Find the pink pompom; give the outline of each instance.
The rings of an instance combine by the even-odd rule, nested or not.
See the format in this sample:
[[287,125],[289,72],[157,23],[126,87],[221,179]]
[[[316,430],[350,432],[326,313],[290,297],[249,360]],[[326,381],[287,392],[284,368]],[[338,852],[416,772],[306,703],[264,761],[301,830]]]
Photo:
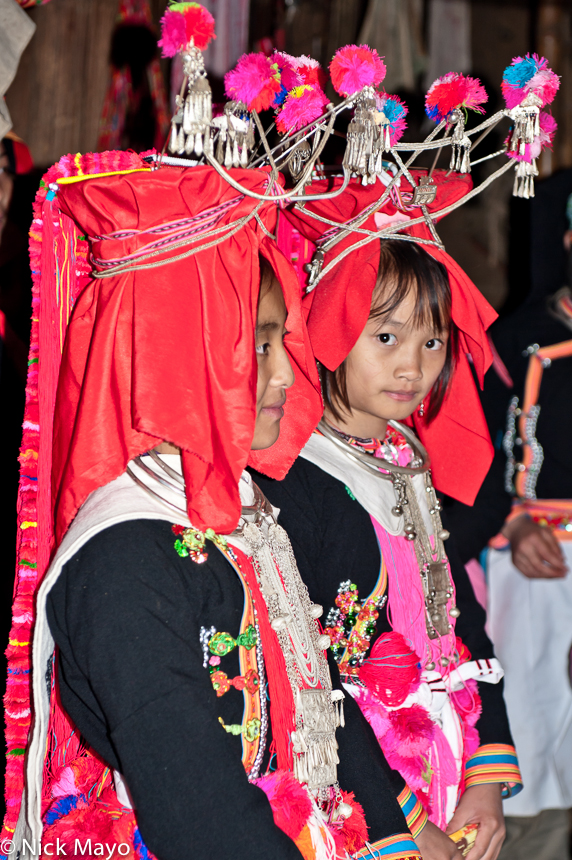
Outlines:
[[183,50],[186,45],[186,26],[184,14],[167,9],[161,20],[161,31],[162,37],[158,43],[162,50],[162,57],[173,57]]
[[302,55],[294,58],[296,71],[300,78],[301,83],[310,85],[317,84],[320,88],[324,89],[327,82],[327,76],[318,61],[306,55]]
[[405,103],[397,96],[382,92],[376,94],[376,106],[377,110],[381,111],[389,121],[390,137],[390,143],[392,146],[400,140],[407,127],[405,119],[408,109]]
[[547,58],[542,58],[537,54],[528,53],[523,57],[516,57],[504,72],[501,86],[508,110],[518,106],[529,93],[534,93],[541,101],[540,107],[544,107],[552,102],[560,86],[560,78],[549,68]]
[[479,79],[451,72],[439,78],[432,84],[427,93],[425,102],[426,112],[430,119],[439,122],[447,118],[450,112],[457,108],[464,108],[473,110],[482,114],[484,110],[481,105],[488,100],[487,94]]
[[240,58],[236,67],[225,75],[225,91],[228,98],[245,102],[249,110],[263,111],[271,106],[276,94],[280,89],[280,72],[278,66],[262,53],[251,53],[244,55]]
[[384,634],[377,639],[368,658],[362,665],[359,675],[360,679],[369,689],[373,690],[384,704],[392,707],[396,707],[402,704],[410,693],[417,689],[420,677],[419,658],[409,646],[403,636],[397,632],[393,631]]
[[337,93],[345,97],[354,94],[367,86],[377,87],[384,79],[386,72],[386,66],[375,50],[365,45],[358,46],[354,45],[349,45],[339,49],[334,56],[329,68],[333,86]]
[[276,118],[276,125],[279,132],[283,134],[295,132],[322,115],[324,107],[328,103],[328,99],[323,91],[316,85],[312,86],[302,85],[288,93],[283,106]]
[[293,57],[285,52],[274,52],[270,58],[272,63],[277,65],[280,71],[280,81],[282,88],[283,86],[287,93],[303,82],[296,70],[297,58]]
[[289,771],[276,771],[255,780],[255,784],[265,792],[272,809],[275,824],[293,840],[297,839],[312,814],[312,805],[307,791]]
[[389,713],[391,726],[390,731],[385,736],[385,742],[391,745],[403,756],[415,756],[421,754],[426,748],[428,742],[434,738],[435,726],[425,709],[419,705],[413,705],[408,708],[400,708]]
[[162,57],[172,57],[184,50],[191,42],[200,50],[204,50],[216,36],[214,31],[215,23],[213,16],[199,3],[179,3],[176,8],[167,9],[161,20],[161,29],[162,37],[158,44],[162,49]]

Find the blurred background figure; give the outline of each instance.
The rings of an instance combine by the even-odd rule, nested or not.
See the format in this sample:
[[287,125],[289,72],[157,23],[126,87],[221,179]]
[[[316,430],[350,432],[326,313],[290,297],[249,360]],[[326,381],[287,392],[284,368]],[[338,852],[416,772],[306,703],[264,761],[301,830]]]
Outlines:
[[506,459],[505,490],[514,497],[512,510],[487,559],[489,629],[505,673],[505,697],[526,788],[512,802],[507,823],[507,840],[500,856],[517,860],[562,860],[569,857],[569,810],[572,804],[572,689],[568,670],[572,636],[572,452],[569,441],[572,424],[572,293],[570,287],[570,223],[567,218],[572,203],[572,170],[553,175],[538,187],[531,214],[531,292],[522,307],[492,327],[493,340],[513,382],[509,391],[499,378],[488,378],[483,400],[493,438],[501,439]]
[[132,149],[139,152],[155,147],[161,151],[169,127],[170,117],[168,110],[165,86],[158,57],[156,34],[154,30],[149,0],[121,0],[116,27],[112,35],[110,55],[111,77],[102,112],[97,150]]

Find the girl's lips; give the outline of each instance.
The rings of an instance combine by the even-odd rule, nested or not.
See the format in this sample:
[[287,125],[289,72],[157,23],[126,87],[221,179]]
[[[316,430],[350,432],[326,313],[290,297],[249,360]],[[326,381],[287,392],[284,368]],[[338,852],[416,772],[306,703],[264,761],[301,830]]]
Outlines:
[[261,411],[265,414],[277,420],[279,420],[283,417],[284,413],[284,409],[281,407],[263,407]]
[[263,407],[260,411],[271,417],[275,419],[275,420],[279,420],[283,417],[284,413],[283,407],[286,401],[285,396],[284,398],[271,405]]
[[408,402],[416,398],[419,392],[415,391],[391,391],[387,390],[383,393],[395,400],[404,402]]

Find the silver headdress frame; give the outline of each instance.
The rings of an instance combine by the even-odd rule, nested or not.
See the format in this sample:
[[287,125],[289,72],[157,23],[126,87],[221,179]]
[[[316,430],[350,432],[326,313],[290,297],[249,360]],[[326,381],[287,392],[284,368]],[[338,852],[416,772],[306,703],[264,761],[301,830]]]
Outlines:
[[[264,131],[258,112],[237,100],[227,102],[221,116],[212,117],[212,99],[202,55],[192,41],[183,52],[184,77],[169,138],[161,155],[149,157],[158,169],[163,164],[186,166],[209,164],[236,192],[259,201],[286,202],[333,229],[320,241],[309,267],[308,293],[348,253],[374,240],[393,238],[429,244],[444,248],[434,223],[482,192],[509,169],[515,169],[514,195],[527,198],[534,196],[534,177],[539,174],[534,161],[524,160],[525,150],[539,134],[539,114],[543,101],[532,91],[515,108],[500,110],[468,130],[465,125],[466,111],[454,107],[421,142],[391,142],[390,119],[377,105],[375,88],[367,86],[336,104],[328,103],[321,116],[296,131],[283,135],[278,144],[271,148],[267,138],[275,123]],[[512,156],[476,187],[455,202],[429,213],[428,206],[434,202],[437,192],[433,174],[442,150],[449,150],[449,172],[467,174],[476,165],[505,153]],[[304,205],[311,201],[333,198],[345,192],[353,176],[366,185],[380,183],[380,196],[353,221],[341,224],[310,211]],[[321,193],[305,193],[313,179],[324,175],[320,160],[324,147],[334,132],[335,121],[340,112],[353,108],[353,115],[347,130],[347,144],[342,166],[342,181],[333,190]],[[417,207],[422,211],[418,217],[395,221],[374,232],[361,226],[398,191],[403,176],[412,188],[409,206]],[[270,168],[267,190],[262,195],[242,185],[230,168]],[[506,119],[513,123],[506,144],[498,151],[477,158],[475,150],[488,134]],[[324,255],[351,232],[357,234],[358,240],[324,267]],[[431,168],[423,175],[412,175],[412,166],[421,153],[435,152]],[[431,238],[414,239],[405,230],[422,223],[427,226]],[[289,169],[293,187],[285,189],[278,182],[279,170]],[[220,241],[230,234],[227,228],[212,241]],[[256,209],[247,218],[257,217]]]

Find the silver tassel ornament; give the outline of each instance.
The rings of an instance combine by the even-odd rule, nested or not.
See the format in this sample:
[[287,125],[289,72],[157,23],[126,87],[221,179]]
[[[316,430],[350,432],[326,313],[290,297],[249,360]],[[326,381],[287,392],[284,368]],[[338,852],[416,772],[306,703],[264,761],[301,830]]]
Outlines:
[[383,150],[383,136],[376,122],[376,111],[375,92],[371,87],[366,87],[359,96],[352,120],[349,124],[347,134],[347,143],[343,161],[343,165],[347,170],[360,176],[364,185],[375,183],[378,174],[376,169],[379,163],[378,156]]
[[183,55],[183,66],[186,83],[186,95],[183,96],[184,89],[176,99],[178,110],[172,121],[172,129],[168,148],[172,153],[201,156],[210,146],[210,129],[212,118],[212,92],[206,76],[202,54],[196,47],[192,46]]
[[513,196],[528,199],[535,196],[534,185],[534,179],[539,173],[538,169],[536,165],[536,159],[531,162],[523,161],[519,161],[516,166],[515,175],[515,179],[513,189]]
[[454,127],[451,138],[451,157],[449,169],[461,173],[470,173],[470,156],[471,140],[465,133],[465,119],[463,113],[460,109],[453,109],[449,116],[449,122],[454,123]]
[[508,111],[510,118],[514,121],[514,125],[509,146],[509,151],[516,152],[520,155],[525,155],[525,145],[532,143],[534,138],[540,134],[539,117],[540,108],[542,105],[542,101],[538,96],[530,91],[520,105]]

